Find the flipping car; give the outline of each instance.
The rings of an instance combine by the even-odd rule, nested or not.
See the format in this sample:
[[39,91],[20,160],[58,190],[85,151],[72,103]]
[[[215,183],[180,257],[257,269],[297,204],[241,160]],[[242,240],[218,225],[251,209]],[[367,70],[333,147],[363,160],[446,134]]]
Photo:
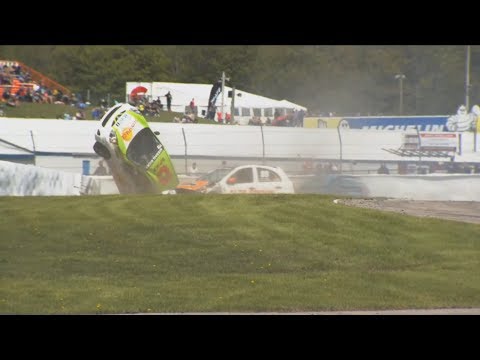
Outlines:
[[169,155],[158,137],[159,132],[153,132],[146,120],[137,108],[129,104],[123,103],[116,105],[107,111],[99,121],[99,126],[95,134],[95,143],[93,147],[95,153],[106,160],[109,166],[120,193],[165,192],[175,189],[179,181]]

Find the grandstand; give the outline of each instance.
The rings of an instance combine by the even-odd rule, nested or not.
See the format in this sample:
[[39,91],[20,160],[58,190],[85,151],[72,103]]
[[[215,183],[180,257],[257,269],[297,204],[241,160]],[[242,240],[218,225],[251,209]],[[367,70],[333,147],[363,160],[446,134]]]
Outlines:
[[60,94],[70,97],[72,92],[66,87],[19,61],[5,60],[0,60],[0,102],[4,102],[13,106],[15,105],[15,101],[26,101],[45,102],[54,101],[50,96]]

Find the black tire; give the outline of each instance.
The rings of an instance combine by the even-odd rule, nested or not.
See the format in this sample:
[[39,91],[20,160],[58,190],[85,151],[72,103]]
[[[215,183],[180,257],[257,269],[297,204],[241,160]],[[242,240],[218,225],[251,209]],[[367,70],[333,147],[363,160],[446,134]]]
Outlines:
[[107,160],[111,158],[111,155],[108,149],[102,144],[96,141],[93,147],[93,148],[96,154],[97,154],[101,157],[105,158]]

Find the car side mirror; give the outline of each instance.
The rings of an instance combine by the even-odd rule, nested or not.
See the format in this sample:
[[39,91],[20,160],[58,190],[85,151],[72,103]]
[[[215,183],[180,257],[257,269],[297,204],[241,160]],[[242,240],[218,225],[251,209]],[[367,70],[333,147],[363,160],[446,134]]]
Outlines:
[[236,184],[237,180],[235,177],[230,177],[229,179],[228,177],[227,184],[232,185]]
[[160,132],[158,131],[154,131],[155,136],[156,135],[160,135]]

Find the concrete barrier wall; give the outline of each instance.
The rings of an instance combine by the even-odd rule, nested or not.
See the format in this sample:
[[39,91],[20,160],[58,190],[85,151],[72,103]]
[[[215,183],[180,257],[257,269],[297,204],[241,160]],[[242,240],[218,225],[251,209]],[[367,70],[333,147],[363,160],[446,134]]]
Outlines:
[[0,196],[35,196],[42,195],[46,196],[57,195],[80,195],[81,175],[50,169],[43,168],[31,165],[25,165],[4,161],[0,161]]
[[382,197],[419,200],[461,201],[480,201],[480,175],[474,174],[457,175],[453,174],[431,174],[427,175],[379,175],[347,176],[351,179],[355,179],[366,188],[369,196],[374,197]]
[[0,161],[0,196],[55,196],[98,195],[115,194],[119,193],[117,186],[112,176],[88,176],[30,165],[19,164],[6,161]]
[[[260,158],[264,155],[270,158],[301,158],[357,160],[373,160],[378,161],[419,160],[418,157],[401,158],[382,149],[398,149],[402,143],[403,131],[353,130],[341,130],[341,146],[337,129],[319,129],[263,126],[263,139],[260,126],[225,126],[201,124],[151,123],[150,125],[152,129],[160,131],[160,138],[172,157],[183,157],[186,150],[188,156],[241,157],[249,157]],[[13,143],[30,151],[58,153],[89,154],[93,155],[94,134],[98,126],[98,121],[5,118],[1,120],[0,139]],[[456,155],[456,161],[480,161],[480,135],[476,135],[478,150],[474,151],[474,133],[465,131],[462,135],[462,154]],[[19,150],[0,141],[0,154],[16,154]],[[184,133],[188,148],[185,149]],[[429,158],[422,158],[424,162]]]
[[[419,200],[464,201],[480,201],[480,175],[474,174],[457,175],[453,174],[431,174],[429,175],[363,175],[359,176],[349,175],[328,176],[325,181],[336,186],[332,188],[320,183],[323,192],[344,195],[397,198]],[[26,165],[0,161],[0,196],[77,195],[95,195],[118,194],[118,189],[111,176],[84,176],[30,165]]]

